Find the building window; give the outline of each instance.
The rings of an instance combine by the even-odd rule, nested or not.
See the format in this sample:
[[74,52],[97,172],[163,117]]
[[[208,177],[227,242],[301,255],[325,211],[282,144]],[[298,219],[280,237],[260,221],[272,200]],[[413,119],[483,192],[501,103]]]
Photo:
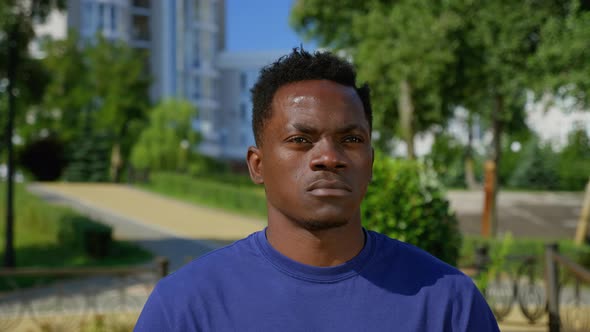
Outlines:
[[247,76],[245,72],[241,72],[240,75],[240,89],[243,93],[244,92],[247,90]]
[[193,88],[192,95],[193,99],[199,99],[201,96],[201,83],[200,78],[197,77],[197,78],[193,80]]
[[104,16],[105,8],[105,4],[101,3],[99,3],[98,6],[98,30],[101,31],[103,30],[104,26],[104,20],[105,14]]
[[135,7],[146,8],[150,8],[150,0],[133,0],[133,6]]
[[197,68],[200,67],[200,53],[199,40],[196,38],[195,37],[193,44],[193,66]]
[[193,1],[194,5],[194,9],[193,14],[194,12],[194,17],[197,21],[199,19],[200,11],[200,0],[195,0]]
[[147,16],[137,15],[132,16],[132,38],[135,40],[146,41],[150,41],[149,19]]
[[88,2],[83,2],[82,17],[81,23],[84,25],[83,30],[87,31],[91,31],[94,29],[93,22],[94,21],[93,16],[93,4]]
[[242,103],[240,105],[240,118],[242,121],[246,121],[247,119],[247,108],[246,104]]
[[116,5],[111,5],[111,31],[117,31],[117,10]]

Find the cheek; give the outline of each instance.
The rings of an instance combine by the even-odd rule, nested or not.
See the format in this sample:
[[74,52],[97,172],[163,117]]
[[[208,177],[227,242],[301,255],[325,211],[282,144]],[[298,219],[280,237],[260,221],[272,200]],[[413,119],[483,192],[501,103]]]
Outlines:
[[305,176],[305,170],[303,166],[303,160],[298,156],[287,153],[274,153],[272,158],[268,158],[263,161],[265,171],[264,174],[265,182],[269,190],[284,193],[293,192],[299,184],[303,183]]

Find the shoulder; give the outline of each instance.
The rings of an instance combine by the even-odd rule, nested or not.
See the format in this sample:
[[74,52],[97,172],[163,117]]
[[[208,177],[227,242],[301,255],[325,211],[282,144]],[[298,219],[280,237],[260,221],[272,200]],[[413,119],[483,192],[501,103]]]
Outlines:
[[217,282],[221,282],[233,273],[246,267],[254,261],[260,258],[260,254],[254,243],[254,239],[256,232],[245,238],[237,241],[232,244],[210,252],[192,261],[159,281],[157,285],[158,292],[166,297],[184,294],[189,290],[197,290],[202,287],[195,287],[200,285],[205,288]]
[[369,231],[375,242],[375,251],[374,265],[383,265],[387,270],[388,274],[396,275],[396,279],[402,279],[410,284],[414,284],[418,287],[428,285],[436,286],[440,285],[452,291],[459,292],[469,292],[477,291],[471,278],[467,276],[455,267],[444,262],[425,251],[415,246],[389,237],[383,234]]
[[497,323],[487,303],[472,279],[454,267],[444,262],[424,251],[414,246],[375,232],[370,232],[376,244],[374,259],[370,267],[370,272],[365,271],[365,277],[374,279],[382,287],[396,293],[427,299],[429,304],[439,307],[450,308],[448,313],[454,330],[465,331],[498,331]]

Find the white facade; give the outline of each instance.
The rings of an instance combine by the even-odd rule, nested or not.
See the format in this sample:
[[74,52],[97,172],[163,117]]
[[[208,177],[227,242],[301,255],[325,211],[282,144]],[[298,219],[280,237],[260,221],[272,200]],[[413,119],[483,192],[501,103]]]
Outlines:
[[217,155],[216,135],[213,126],[215,115],[219,110],[217,87],[219,83],[219,73],[214,64],[219,53],[224,47],[225,35],[225,0],[68,0],[68,27],[78,30],[83,39],[92,40],[99,33],[108,39],[124,41],[134,48],[143,49],[149,53],[149,73],[153,80],[150,93],[152,100],[156,102],[167,97],[181,98],[191,101],[198,109],[198,115],[193,126],[202,133],[204,139],[200,149],[207,155]]
[[221,80],[219,88],[221,97],[220,100],[220,111],[217,115],[215,125],[219,136],[217,142],[219,153],[217,157],[234,160],[245,160],[247,148],[255,143],[251,127],[252,117],[252,104],[250,90],[257,80],[261,69],[275,61],[281,56],[289,53],[289,51],[282,51],[268,52],[223,52],[218,58],[217,65],[221,74]]

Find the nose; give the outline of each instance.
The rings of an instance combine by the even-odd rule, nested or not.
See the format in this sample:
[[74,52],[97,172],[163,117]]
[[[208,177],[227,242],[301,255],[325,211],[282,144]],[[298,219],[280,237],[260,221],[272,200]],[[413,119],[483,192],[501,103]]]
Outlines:
[[342,148],[342,147],[329,140],[325,139],[320,141],[315,144],[312,158],[310,162],[310,168],[315,171],[325,170],[332,171],[343,169],[347,167],[346,157]]

